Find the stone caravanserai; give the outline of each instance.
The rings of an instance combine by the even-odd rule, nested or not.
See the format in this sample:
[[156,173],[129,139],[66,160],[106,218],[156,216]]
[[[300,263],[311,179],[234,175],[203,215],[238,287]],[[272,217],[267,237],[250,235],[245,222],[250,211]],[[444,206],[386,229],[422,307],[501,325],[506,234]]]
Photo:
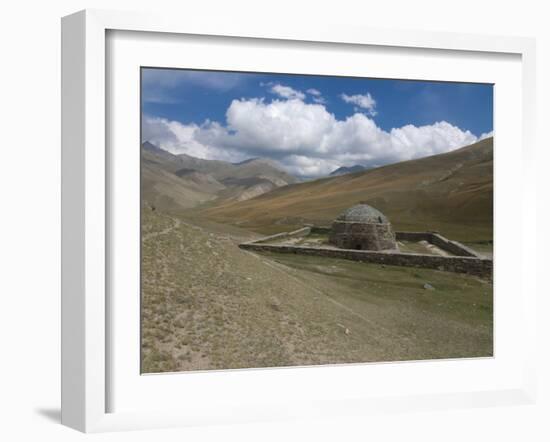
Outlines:
[[[285,232],[239,244],[242,249],[257,251],[300,254],[314,256],[321,256],[373,263],[412,267],[428,268],[459,273],[464,273],[492,279],[493,260],[478,253],[460,242],[447,239],[439,233],[430,231],[412,232],[394,232],[391,224],[387,217],[375,208],[365,203],[360,203],[347,209],[336,218],[330,227],[308,225],[291,232]],[[405,241],[428,244],[439,249],[442,253],[436,254],[401,251],[397,243]],[[311,234],[324,235],[329,239],[325,244],[308,244],[299,242]]]
[[344,211],[334,220],[329,237],[329,242],[339,248],[359,250],[372,250],[376,251],[385,250],[398,250],[394,232],[390,223],[386,216],[376,209],[364,203],[360,203]]

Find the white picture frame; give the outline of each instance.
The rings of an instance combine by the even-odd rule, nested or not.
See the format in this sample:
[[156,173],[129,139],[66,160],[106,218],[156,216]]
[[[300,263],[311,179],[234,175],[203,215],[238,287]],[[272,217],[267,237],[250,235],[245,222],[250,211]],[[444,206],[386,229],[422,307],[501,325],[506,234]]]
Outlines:
[[[108,184],[108,151],[106,125],[109,114],[107,95],[109,91],[106,77],[107,55],[106,34],[111,31],[153,32],[168,35],[191,35],[241,38],[302,43],[375,46],[381,48],[425,49],[474,53],[481,57],[485,54],[510,54],[521,58],[521,126],[521,147],[516,154],[522,158],[524,171],[528,171],[534,155],[535,61],[535,45],[533,39],[406,31],[397,33],[385,30],[348,28],[344,26],[311,25],[299,28],[288,25],[245,22],[218,23],[147,14],[87,10],[62,18],[62,347],[62,424],[86,432],[192,425],[225,422],[241,422],[315,416],[369,413],[374,410],[393,411],[494,405],[516,403],[533,403],[536,391],[534,339],[527,339],[519,363],[522,367],[521,381],[515,380],[502,388],[482,389],[451,393],[431,392],[424,394],[391,393],[386,395],[349,397],[334,395],[303,402],[264,404],[242,403],[226,414],[201,408],[191,414],[188,410],[126,411],[109,411],[111,348],[107,339],[112,318],[107,298],[110,230],[106,228],[112,202]],[[535,336],[536,296],[534,269],[528,257],[536,255],[527,235],[535,235],[524,230],[521,251],[521,295],[519,302],[523,314],[518,322],[524,337]],[[521,194],[522,219],[535,219],[535,178],[524,172]],[[264,382],[273,370],[263,370],[255,382]],[[299,373],[287,369],[285,377],[300,377]],[[364,368],[360,364],[353,367],[357,375]],[[379,365],[379,370],[391,370],[390,365]],[[401,371],[414,370],[409,366],[402,366]],[[246,370],[234,376],[246,377]]]

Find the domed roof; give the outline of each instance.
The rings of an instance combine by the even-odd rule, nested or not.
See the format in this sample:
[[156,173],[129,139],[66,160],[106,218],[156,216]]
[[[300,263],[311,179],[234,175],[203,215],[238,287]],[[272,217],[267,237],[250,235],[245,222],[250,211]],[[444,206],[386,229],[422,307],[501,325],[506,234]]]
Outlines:
[[351,207],[347,209],[338,216],[335,221],[351,222],[370,223],[390,223],[386,216],[381,213],[380,211],[369,205],[361,203]]

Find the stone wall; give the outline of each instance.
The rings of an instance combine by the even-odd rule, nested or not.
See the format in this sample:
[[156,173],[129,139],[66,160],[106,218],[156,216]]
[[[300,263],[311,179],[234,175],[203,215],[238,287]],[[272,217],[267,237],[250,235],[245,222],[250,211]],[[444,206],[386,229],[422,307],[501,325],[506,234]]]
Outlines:
[[450,240],[435,232],[396,232],[396,240],[415,241],[426,241],[454,255],[469,257],[481,257],[478,253],[459,242]]
[[308,226],[289,232],[284,232],[268,236],[251,242],[252,243],[257,243],[255,244],[270,242],[270,241],[279,240],[287,238],[298,237],[302,237],[307,235],[311,232],[312,228]]
[[311,233],[318,234],[327,234],[327,235],[331,233],[331,227],[325,226],[307,226],[311,228]]
[[322,256],[371,263],[433,269],[473,275],[485,278],[492,278],[493,261],[488,258],[459,256],[442,256],[422,254],[406,254],[398,252],[388,252],[356,250],[333,249],[318,247],[313,247],[267,244],[260,244],[254,242],[240,244],[239,247],[247,250],[282,253],[290,253],[314,256]]
[[400,231],[396,232],[396,240],[413,241],[415,242],[424,241],[430,242],[431,237],[432,233],[430,232],[398,232]]
[[436,233],[434,233],[430,242],[434,245],[455,255],[459,256],[463,256],[478,257],[480,256],[477,252],[456,241],[449,240],[446,238]]

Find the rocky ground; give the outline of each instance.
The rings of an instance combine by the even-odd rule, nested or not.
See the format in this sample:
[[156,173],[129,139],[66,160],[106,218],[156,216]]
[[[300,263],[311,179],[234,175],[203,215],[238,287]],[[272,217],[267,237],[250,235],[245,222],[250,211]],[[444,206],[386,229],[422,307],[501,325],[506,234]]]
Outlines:
[[142,212],[142,371],[147,373],[171,371],[238,368],[484,356],[492,356],[492,284],[469,276],[436,271],[374,265],[317,257],[261,255],[239,250],[238,243],[255,237],[250,232],[186,216],[177,217],[144,208]]

